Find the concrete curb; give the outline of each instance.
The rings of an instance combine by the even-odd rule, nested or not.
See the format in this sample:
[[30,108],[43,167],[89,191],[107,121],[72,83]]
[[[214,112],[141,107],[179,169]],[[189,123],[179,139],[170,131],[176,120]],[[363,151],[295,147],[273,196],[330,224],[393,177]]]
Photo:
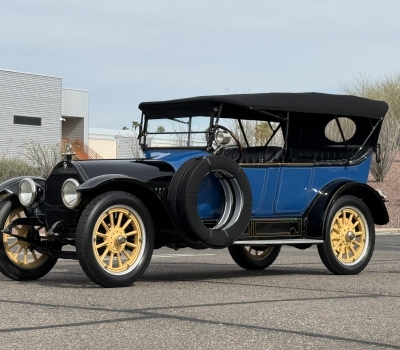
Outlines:
[[376,228],[376,235],[395,235],[400,234],[400,228]]

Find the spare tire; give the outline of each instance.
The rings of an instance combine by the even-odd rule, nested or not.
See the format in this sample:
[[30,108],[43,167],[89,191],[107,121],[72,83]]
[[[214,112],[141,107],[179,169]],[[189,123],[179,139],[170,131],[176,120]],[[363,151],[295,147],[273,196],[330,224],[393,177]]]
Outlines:
[[[219,156],[209,156],[209,157],[187,161],[179,168],[172,179],[168,195],[168,204],[172,212],[179,224],[182,231],[191,236],[191,238],[199,240],[209,247],[220,248],[226,247],[239,238],[246,228],[251,217],[252,209],[252,197],[250,185],[246,175],[241,167],[235,162],[227,157]],[[223,200],[223,208],[222,213],[216,225],[211,228],[204,225],[198,214],[198,192],[204,177],[211,173],[214,174],[220,182],[225,196]]]

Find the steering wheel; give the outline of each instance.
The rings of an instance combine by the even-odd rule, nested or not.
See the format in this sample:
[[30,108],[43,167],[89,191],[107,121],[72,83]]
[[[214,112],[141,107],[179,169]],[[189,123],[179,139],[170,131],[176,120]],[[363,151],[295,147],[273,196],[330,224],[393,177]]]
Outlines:
[[[230,130],[224,126],[220,125],[218,125],[215,130],[214,132],[214,136],[218,129],[221,129],[229,133],[236,143],[238,148],[239,154],[236,158],[232,159],[236,162],[240,162],[239,161],[242,157],[243,153],[243,149],[241,144],[237,136]],[[230,148],[232,147],[228,147],[226,148]]]

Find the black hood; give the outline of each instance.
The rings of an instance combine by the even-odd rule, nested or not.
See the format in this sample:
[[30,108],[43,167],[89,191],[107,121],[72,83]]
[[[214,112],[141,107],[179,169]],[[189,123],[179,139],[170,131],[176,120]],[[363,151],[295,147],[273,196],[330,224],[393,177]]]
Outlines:
[[96,160],[74,161],[72,163],[78,170],[86,180],[102,175],[119,174],[128,176],[144,182],[149,182],[170,181],[175,171],[173,167],[170,164],[163,161],[134,159],[110,159],[108,160]]

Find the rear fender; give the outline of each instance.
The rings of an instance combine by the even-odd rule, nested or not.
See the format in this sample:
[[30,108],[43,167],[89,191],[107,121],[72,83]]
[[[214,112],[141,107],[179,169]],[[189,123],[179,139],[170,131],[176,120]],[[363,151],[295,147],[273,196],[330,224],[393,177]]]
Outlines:
[[383,225],[389,222],[389,216],[387,210],[381,197],[378,192],[368,185],[366,184],[353,181],[338,180],[329,184],[320,191],[309,207],[305,215],[305,229],[307,238],[324,238],[325,219],[331,207],[337,199],[344,195],[351,195],[357,197],[365,203],[369,209],[373,218],[375,224]]
[[389,223],[389,216],[385,205],[379,193],[369,185],[355,182],[351,182],[346,184],[337,191],[332,199],[333,202],[339,197],[345,195],[351,195],[359,198],[366,204],[370,211],[373,217],[375,224],[379,225],[383,225]]

